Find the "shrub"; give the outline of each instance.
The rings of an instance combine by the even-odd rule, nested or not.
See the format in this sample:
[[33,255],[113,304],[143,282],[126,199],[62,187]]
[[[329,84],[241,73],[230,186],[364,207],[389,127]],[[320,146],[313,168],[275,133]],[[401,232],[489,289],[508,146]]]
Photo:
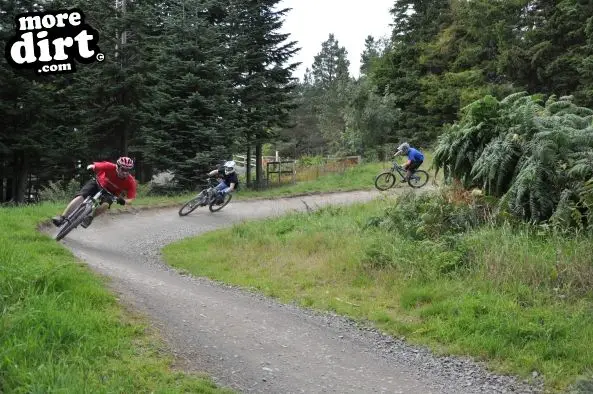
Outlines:
[[39,195],[41,201],[60,202],[70,201],[74,196],[81,188],[80,182],[75,179],[71,179],[67,182],[63,181],[50,181],[48,185],[44,187],[40,190]]
[[500,102],[489,95],[463,108],[460,120],[447,128],[439,138],[434,154],[434,165],[437,171],[443,169],[447,180],[458,179],[465,188],[480,187],[489,195],[501,197],[500,206],[515,215],[530,222],[547,222],[559,208],[565,210],[555,218],[571,226],[581,222],[581,215],[588,216],[589,206],[586,202],[586,184],[593,178],[593,110],[574,105],[569,96],[558,100],[553,95],[544,103],[539,95],[528,96],[525,92],[511,94]]

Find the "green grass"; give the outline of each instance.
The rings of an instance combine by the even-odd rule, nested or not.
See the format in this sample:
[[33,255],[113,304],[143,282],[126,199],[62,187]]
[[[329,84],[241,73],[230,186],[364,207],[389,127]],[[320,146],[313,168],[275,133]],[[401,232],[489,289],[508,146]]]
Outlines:
[[[243,186],[240,191],[235,193],[233,199],[238,200],[243,200],[261,198],[279,198],[305,194],[352,191],[357,190],[369,190],[375,188],[374,183],[375,176],[392,165],[390,161],[381,162],[365,163],[347,169],[342,173],[326,173],[312,180],[300,181],[294,184],[287,184],[262,190],[253,190],[247,189]],[[184,203],[195,196],[198,191],[172,196],[148,196],[142,193],[142,187],[137,198],[129,207],[122,207],[116,204],[112,205],[111,211],[116,211],[147,207],[172,206]],[[425,152],[426,160],[421,169],[427,170],[431,177],[430,183],[434,176],[434,171],[428,169],[432,164],[432,156],[431,152]],[[51,215],[61,213],[68,201],[64,201],[59,204],[54,204],[56,210]],[[439,174],[438,180],[442,179],[442,174]],[[400,186],[396,183],[395,187]],[[399,161],[403,162],[400,157]]]
[[[24,207],[0,208],[0,392],[48,392],[65,391],[120,392],[221,392],[207,378],[185,375],[172,370],[172,358],[166,352],[160,339],[152,333],[143,321],[122,309],[103,281],[81,264],[62,246],[36,230],[38,225],[64,209],[66,202],[58,203],[45,203]],[[256,192],[244,190],[236,194],[237,199],[281,197],[304,193],[373,189],[374,176],[390,163],[369,163],[348,170],[343,174],[329,174],[310,181]],[[131,207],[169,206],[183,203],[194,196],[194,192],[177,196],[140,196]],[[113,211],[129,208],[112,205]]]
[[[348,169],[342,173],[332,173],[321,176],[313,180],[298,182],[293,185],[287,185],[276,187],[261,191],[243,190],[236,194],[237,199],[248,199],[256,197],[260,198],[281,197],[311,193],[334,192],[375,189],[374,182],[376,176],[382,171],[391,167],[392,163],[388,161],[382,162],[365,163]],[[429,184],[434,179],[434,170],[429,170],[433,161],[433,157],[431,152],[425,152],[426,159],[421,168],[429,172],[430,177]],[[400,158],[398,160],[401,164],[406,160]],[[442,178],[442,174],[439,174],[438,180]]]
[[[300,213],[281,218],[242,224],[169,245],[163,251],[166,262],[195,274],[257,290],[286,302],[293,301],[303,306],[332,311],[358,319],[369,320],[389,333],[405,337],[411,342],[429,345],[437,353],[469,355],[488,362],[493,370],[530,378],[533,371],[543,374],[547,388],[551,391],[565,389],[580,376],[590,379],[593,375],[593,268],[590,239],[571,239],[533,234],[529,231],[507,228],[484,228],[460,237],[458,250],[451,250],[443,239],[413,241],[393,232],[365,227],[369,217],[382,214],[385,207],[394,202],[384,201],[345,207],[329,207],[311,214]],[[224,243],[226,248],[213,250],[209,245]],[[452,270],[450,261],[460,261]]]
[[313,180],[297,182],[296,184],[290,184],[274,187],[264,190],[259,191],[249,190],[242,190],[236,194],[239,199],[246,199],[256,197],[262,198],[273,197],[282,197],[299,194],[329,192],[348,191],[370,189],[374,188],[374,177],[380,172],[383,167],[381,163],[368,163],[347,169],[342,173],[330,173]]
[[47,236],[36,231],[36,227],[42,218],[52,215],[56,206],[49,204],[22,208],[0,208],[0,392],[31,393],[68,392],[188,392],[212,393],[223,392],[205,377],[186,375],[172,370],[172,358],[166,353],[163,343],[137,316],[123,310],[111,293],[106,290],[105,283],[83,265],[79,264],[67,250]]
[[[391,161],[366,163],[347,169],[343,174],[339,173],[327,174],[313,180],[298,182],[293,185],[286,185],[259,191],[245,190],[237,193],[237,199],[243,199],[257,197],[263,198],[274,197],[283,197],[297,194],[331,192],[360,190],[375,189],[375,177],[382,171],[391,167],[392,163]],[[425,160],[421,168],[429,173],[430,177],[429,184],[434,178],[434,170],[429,170],[432,163],[433,157],[431,152],[424,152]],[[398,163],[403,164],[405,160],[398,157]],[[438,176],[437,181],[442,179],[442,173]]]

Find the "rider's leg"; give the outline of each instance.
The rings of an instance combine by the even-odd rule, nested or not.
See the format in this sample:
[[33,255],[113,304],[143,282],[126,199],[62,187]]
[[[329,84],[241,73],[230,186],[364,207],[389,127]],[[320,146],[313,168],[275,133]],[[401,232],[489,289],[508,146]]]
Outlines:
[[420,167],[423,162],[424,161],[413,161],[408,168],[407,173],[407,179],[410,179],[413,173],[414,172]]
[[217,200],[218,202],[222,202],[224,199],[224,194],[225,194],[224,190],[228,188],[228,187],[224,181],[222,179],[219,184],[215,187],[215,189],[217,193]]
[[406,164],[403,165],[403,167],[406,171],[406,174],[403,180],[401,180],[401,183],[406,183],[411,175],[411,171],[410,170],[411,164],[406,163]]
[[87,182],[75,196],[73,200],[67,206],[62,214],[54,217],[52,219],[53,224],[58,227],[62,225],[66,217],[76,209],[82,202],[88,196],[98,192],[99,187],[94,179],[92,179]]
[[77,207],[81,204],[85,197],[81,195],[77,195],[68,205],[65,209],[62,214],[62,216],[66,217],[67,216]]
[[221,191],[227,188],[228,187],[224,181],[225,180],[220,180],[218,185],[215,188],[216,191]]
[[82,220],[81,226],[84,228],[88,228],[92,222],[94,218],[104,213],[110,206],[108,203],[103,203],[93,211],[91,215],[89,215]]

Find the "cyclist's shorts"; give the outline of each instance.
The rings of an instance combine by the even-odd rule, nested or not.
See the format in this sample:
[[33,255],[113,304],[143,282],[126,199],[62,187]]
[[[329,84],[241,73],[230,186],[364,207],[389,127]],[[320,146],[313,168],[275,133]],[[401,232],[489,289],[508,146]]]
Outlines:
[[98,192],[100,189],[95,179],[92,179],[87,182],[75,196],[75,197],[80,196],[84,197],[85,198],[89,196],[91,196]]
[[423,163],[423,161],[413,161],[410,163],[409,170],[413,170],[411,171],[418,169]]

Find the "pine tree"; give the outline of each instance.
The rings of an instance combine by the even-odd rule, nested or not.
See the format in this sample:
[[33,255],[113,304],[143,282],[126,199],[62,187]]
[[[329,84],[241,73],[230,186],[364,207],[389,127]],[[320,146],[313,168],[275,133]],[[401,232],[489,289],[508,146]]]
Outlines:
[[[296,79],[292,78],[292,73],[300,63],[288,63],[290,59],[299,49],[294,41],[287,41],[289,34],[277,32],[284,23],[283,18],[290,9],[276,9],[281,0],[261,0],[246,2],[236,0],[230,2],[224,22],[226,35],[229,45],[230,56],[223,62],[234,85],[234,102],[239,111],[238,126],[246,146],[248,159],[254,145],[256,160],[256,185],[260,185],[264,179],[261,166],[262,145],[273,138],[278,126],[285,125],[288,121],[289,111],[295,107],[291,99],[291,93],[296,86]],[[247,166],[247,184],[251,181],[250,167]]]
[[146,142],[146,157],[159,170],[171,170],[179,188],[193,189],[203,180],[204,174],[223,158],[228,156],[235,138],[230,123],[234,120],[233,108],[230,104],[231,86],[221,65],[225,52],[223,31],[212,22],[211,8],[204,11],[203,1],[193,0],[178,4],[166,3],[158,45],[155,49],[157,67],[151,74],[148,82],[151,90],[150,102],[144,104],[145,122],[142,132]]
[[363,51],[361,55],[361,59],[360,72],[362,76],[366,76],[371,69],[372,62],[376,60],[381,54],[381,49],[379,46],[379,42],[377,42],[373,36],[369,35],[365,40],[365,46]]
[[[68,96],[64,94],[64,88],[68,83],[69,77],[36,75],[33,69],[19,70],[14,69],[5,62],[0,62],[0,114],[3,126],[0,130],[0,201],[5,198],[20,203],[24,201],[29,175],[33,174],[44,179],[52,167],[46,158],[65,157],[67,162],[74,149],[69,145],[74,142],[72,126],[68,127],[66,123],[73,120],[69,115]],[[5,3],[0,14],[0,41],[5,48],[7,40],[15,33],[15,16],[23,12],[41,11],[55,7],[51,2],[36,3],[31,1],[20,0]],[[2,190],[5,178],[7,182],[7,190]],[[73,167],[73,161],[68,163]],[[58,173],[51,176],[60,176]]]
[[318,87],[324,90],[328,90],[335,87],[338,82],[347,80],[349,76],[348,70],[349,64],[347,57],[347,52],[345,48],[340,46],[338,41],[333,33],[330,33],[328,39],[322,43],[321,51],[314,57],[314,61],[312,67],[312,73],[314,84]]

